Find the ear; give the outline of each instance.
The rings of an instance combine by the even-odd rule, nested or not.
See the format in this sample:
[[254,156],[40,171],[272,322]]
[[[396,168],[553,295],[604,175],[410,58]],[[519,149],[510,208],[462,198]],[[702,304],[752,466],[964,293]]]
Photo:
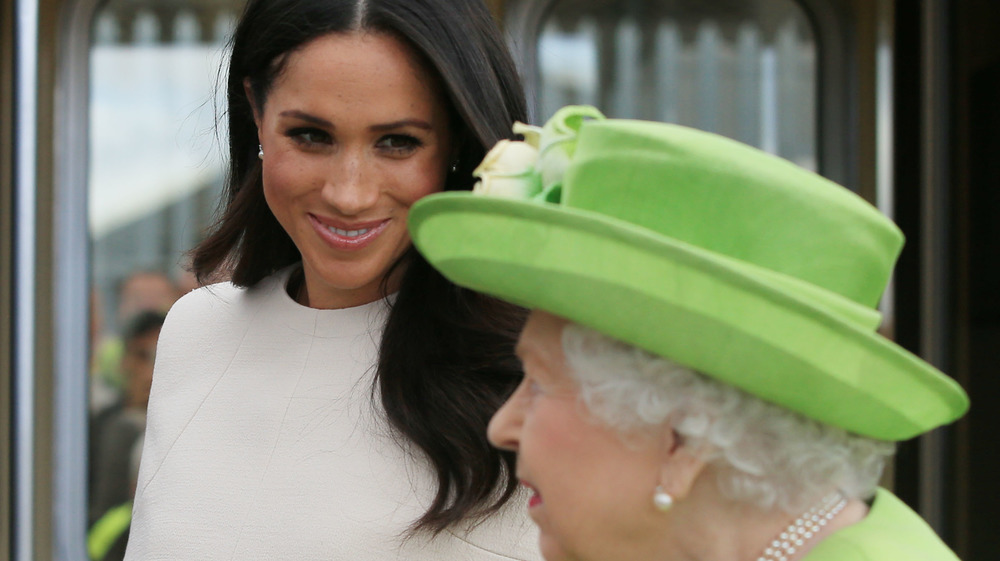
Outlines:
[[704,473],[707,466],[706,454],[703,448],[694,448],[669,426],[664,436],[663,459],[661,464],[659,484],[675,501],[682,500],[689,495],[699,477]]
[[259,106],[254,96],[250,80],[249,78],[244,78],[243,82],[244,92],[252,111],[255,124],[259,132],[261,126],[261,119],[260,114],[261,114]]

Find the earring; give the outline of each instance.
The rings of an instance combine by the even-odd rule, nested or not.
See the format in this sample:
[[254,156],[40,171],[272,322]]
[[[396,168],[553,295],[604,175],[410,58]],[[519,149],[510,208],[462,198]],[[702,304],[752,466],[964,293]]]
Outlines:
[[262,161],[264,157],[264,153],[261,145],[259,143],[258,147],[259,146],[258,158]]
[[452,162],[450,169],[451,173],[456,173],[458,170],[459,161],[457,160],[456,160]]
[[656,509],[662,512],[668,511],[672,506],[674,501],[672,497],[667,493],[663,489],[660,485],[657,485],[653,497],[653,502]]

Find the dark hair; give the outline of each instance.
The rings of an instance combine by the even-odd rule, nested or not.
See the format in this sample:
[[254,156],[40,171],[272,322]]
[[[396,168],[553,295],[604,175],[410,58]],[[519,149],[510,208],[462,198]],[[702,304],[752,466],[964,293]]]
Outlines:
[[[457,150],[457,171],[448,174],[444,190],[471,189],[471,172],[496,141],[510,137],[514,120],[526,120],[526,102],[514,65],[493,19],[482,0],[249,0],[235,32],[228,76],[229,173],[220,219],[206,240],[194,250],[193,268],[200,281],[229,277],[238,286],[250,286],[302,257],[270,211],[263,197],[254,112],[244,89],[244,79],[249,82],[254,102],[262,108],[275,78],[282,72],[286,55],[327,34],[362,31],[390,34],[408,44],[426,63],[447,97]],[[381,344],[376,385],[389,422],[401,435],[416,444],[427,455],[437,476],[437,493],[430,507],[412,526],[437,533],[459,520],[491,513],[502,506],[516,490],[513,454],[494,450],[485,439],[488,420],[521,379],[520,367],[513,355],[513,345],[524,319],[524,310],[448,283],[412,247],[393,267],[404,266],[400,288],[388,317]]]
[[122,329],[121,334],[122,340],[127,344],[136,339],[161,328],[165,320],[165,314],[157,311],[149,310],[145,310],[137,313],[129,318]]

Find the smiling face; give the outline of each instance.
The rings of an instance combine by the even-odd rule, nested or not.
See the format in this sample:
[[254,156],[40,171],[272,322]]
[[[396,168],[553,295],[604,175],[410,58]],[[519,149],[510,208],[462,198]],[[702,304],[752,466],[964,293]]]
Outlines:
[[669,437],[637,436],[626,443],[618,433],[599,424],[589,416],[579,398],[579,387],[569,374],[560,336],[568,321],[538,310],[531,312],[516,350],[523,363],[525,375],[517,390],[495,415],[489,426],[489,439],[495,446],[518,452],[517,473],[523,484],[534,491],[529,503],[529,513],[540,529],[540,545],[543,556],[549,561],[657,558],[664,535],[664,514],[653,508],[652,497],[664,464],[664,451],[672,447]]
[[[262,174],[265,198],[271,210],[302,255],[305,280],[305,304],[315,308],[345,308],[378,300],[380,284],[392,265],[411,246],[405,223],[410,206],[422,197],[442,189],[452,153],[447,107],[433,77],[408,46],[390,35],[354,32],[328,34],[289,54],[263,105],[254,112],[264,157]],[[393,275],[388,289],[397,289]]]

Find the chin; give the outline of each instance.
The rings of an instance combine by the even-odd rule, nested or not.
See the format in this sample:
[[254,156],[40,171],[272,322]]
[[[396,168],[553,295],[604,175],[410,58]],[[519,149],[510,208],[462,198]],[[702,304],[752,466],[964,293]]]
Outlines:
[[546,561],[581,561],[585,558],[576,555],[570,554],[559,540],[558,540],[541,532],[539,539],[539,548],[543,556]]

